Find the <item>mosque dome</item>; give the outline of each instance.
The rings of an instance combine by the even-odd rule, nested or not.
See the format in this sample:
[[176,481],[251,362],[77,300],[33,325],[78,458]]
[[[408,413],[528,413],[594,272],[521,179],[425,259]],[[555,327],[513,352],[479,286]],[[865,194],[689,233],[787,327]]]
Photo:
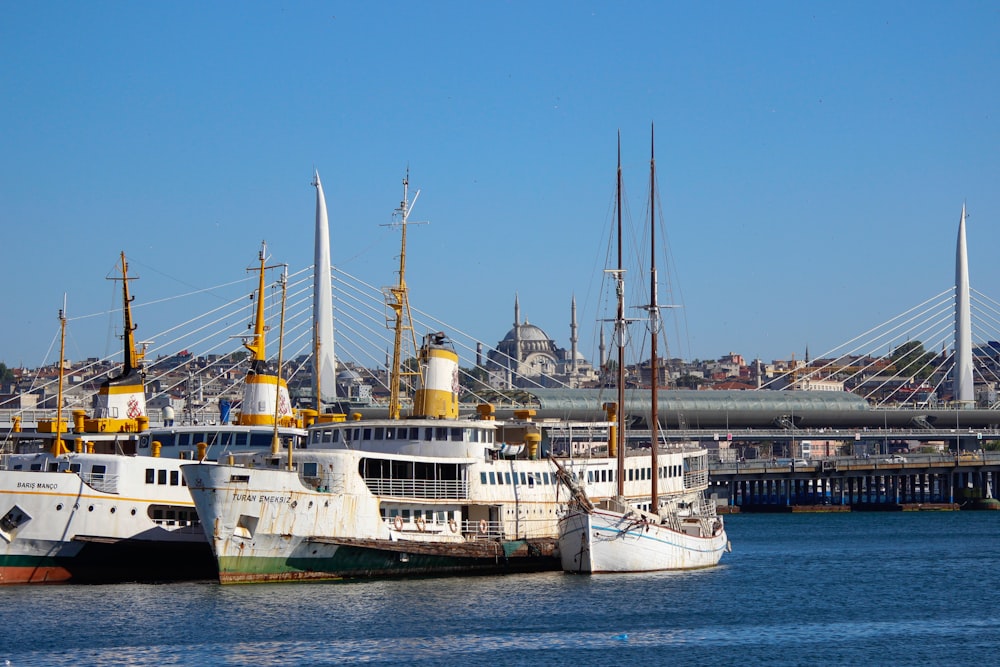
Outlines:
[[[548,342],[552,340],[541,328],[526,322],[519,326],[520,332],[520,338],[522,342],[536,341],[541,342]],[[515,341],[517,334],[517,329],[511,329],[504,338],[503,341]]]

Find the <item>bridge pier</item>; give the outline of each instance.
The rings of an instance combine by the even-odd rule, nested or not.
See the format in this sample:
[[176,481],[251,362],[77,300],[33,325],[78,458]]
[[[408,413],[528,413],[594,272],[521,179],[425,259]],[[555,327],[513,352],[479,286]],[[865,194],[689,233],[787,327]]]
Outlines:
[[832,511],[848,508],[855,510],[882,510],[982,508],[1000,509],[1000,501],[992,500],[994,487],[1000,471],[1000,454],[978,453],[974,455],[911,455],[905,460],[846,458],[810,462],[805,465],[779,465],[772,460],[713,465],[710,471],[711,483],[720,497],[725,497],[742,511]]

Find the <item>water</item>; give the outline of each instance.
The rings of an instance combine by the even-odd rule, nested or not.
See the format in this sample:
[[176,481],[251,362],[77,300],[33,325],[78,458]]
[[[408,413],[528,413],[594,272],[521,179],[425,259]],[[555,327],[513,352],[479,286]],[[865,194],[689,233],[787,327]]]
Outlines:
[[581,665],[858,665],[988,664],[1000,646],[1000,593],[992,581],[999,570],[1000,512],[806,514],[729,516],[727,526],[734,549],[718,568],[698,572],[584,577],[554,573],[488,578],[462,578],[391,582],[225,586],[213,584],[15,587],[0,588],[0,666],[55,665],[469,665],[567,664]]

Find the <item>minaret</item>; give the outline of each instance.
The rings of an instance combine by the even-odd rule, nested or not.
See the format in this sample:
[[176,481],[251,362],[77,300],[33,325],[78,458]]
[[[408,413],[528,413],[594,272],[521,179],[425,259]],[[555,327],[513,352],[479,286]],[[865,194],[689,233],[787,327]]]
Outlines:
[[515,344],[514,361],[516,365],[513,370],[519,374],[520,372],[520,366],[522,359],[522,349],[520,331],[520,314],[518,294],[515,292],[514,317],[514,338]]
[[605,351],[606,353],[605,335],[603,327],[600,328],[599,345],[599,366],[602,372],[604,371],[606,362],[606,358]]
[[956,259],[955,342],[955,363],[953,383],[954,387],[953,396],[955,401],[962,403],[970,403],[974,401],[974,389],[972,355],[970,289],[968,269],[966,234],[966,208],[963,202],[958,235]]
[[577,328],[577,314],[575,296],[573,294],[571,309],[571,333],[570,337],[571,347],[571,374],[574,379],[577,375],[578,370],[577,365],[577,345],[578,341]]

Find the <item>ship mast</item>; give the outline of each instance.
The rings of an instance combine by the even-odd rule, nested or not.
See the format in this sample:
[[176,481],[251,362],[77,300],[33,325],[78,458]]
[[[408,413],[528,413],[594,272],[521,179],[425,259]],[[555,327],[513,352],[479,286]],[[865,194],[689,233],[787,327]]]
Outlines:
[[60,340],[59,367],[55,429],[55,438],[53,443],[52,454],[57,456],[69,452],[62,441],[63,425],[62,411],[63,403],[63,394],[64,372],[65,368],[64,361],[66,318],[66,297],[64,293],[64,299],[63,308],[59,310],[59,317],[61,332]]
[[133,299],[130,295],[128,286],[129,278],[125,252],[121,251],[121,258],[123,289],[123,307],[124,329],[123,333],[124,349],[124,367],[122,371],[122,377],[126,377],[134,370],[138,368],[140,356],[135,346],[134,333],[136,326],[132,324],[131,311],[131,303]]
[[265,303],[264,293],[265,289],[265,269],[274,268],[280,265],[266,266],[266,243],[263,241],[259,253],[260,268],[247,268],[248,271],[259,270],[259,282],[256,297],[256,310],[254,324],[254,331],[248,340],[243,340],[244,347],[251,352],[250,368],[253,373],[261,373],[265,370],[266,358],[266,331],[264,311]]
[[414,351],[417,349],[415,336],[413,329],[405,277],[407,227],[409,223],[409,215],[419,195],[418,190],[412,203],[408,199],[408,169],[403,181],[403,197],[399,207],[394,213],[400,217],[398,223],[401,228],[401,249],[397,284],[387,290],[387,304],[394,314],[394,329],[393,352],[390,371],[389,419],[400,419],[400,388],[402,375],[418,375],[414,371],[403,372],[402,367],[402,341],[404,331],[409,331]]
[[616,191],[617,231],[617,268],[614,272],[617,298],[617,309],[615,323],[618,350],[617,387],[617,403],[618,401],[616,444],[617,468],[617,497],[624,497],[624,472],[626,435],[625,430],[625,333],[626,323],[624,311],[624,277],[622,243],[623,232],[622,227],[622,179],[620,130],[618,136],[618,149]]
[[658,386],[659,374],[657,349],[660,325],[657,292],[657,283],[655,233],[655,208],[656,200],[655,181],[654,132],[651,126],[650,190],[649,194],[650,208],[650,251],[651,255],[650,274],[650,304],[648,308],[651,339],[650,355],[651,381],[650,391],[651,401],[650,433],[651,437],[651,501],[650,512],[659,513],[658,491],[658,478],[659,474],[658,461],[659,434],[658,413]]

